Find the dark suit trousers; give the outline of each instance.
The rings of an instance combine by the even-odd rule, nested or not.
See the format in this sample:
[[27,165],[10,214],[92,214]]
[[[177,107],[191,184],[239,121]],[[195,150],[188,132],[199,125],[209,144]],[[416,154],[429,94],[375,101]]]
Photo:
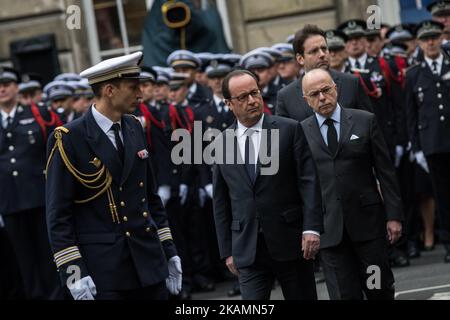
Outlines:
[[[363,291],[368,300],[393,300],[395,291],[394,286],[394,278],[389,263],[387,252],[387,240],[383,237],[372,240],[361,242],[352,242],[344,229],[343,239],[340,244],[334,247],[319,250],[329,295],[331,300],[363,300]],[[367,284],[374,284],[372,278],[367,279],[375,274],[373,271],[368,271],[368,267],[372,265],[378,266],[380,271],[379,289],[375,288],[370,289]]]
[[315,282],[312,260],[307,261],[302,258],[291,261],[279,261],[273,260],[270,256],[262,233],[259,233],[258,237],[255,261],[251,266],[238,269],[239,273],[239,280],[242,298],[245,300],[269,300],[274,280],[277,279],[280,284],[285,300],[317,300],[317,296]]
[[94,299],[97,300],[168,300],[168,291],[164,281],[154,285],[143,288],[134,289],[132,290],[118,291],[98,292]]
[[28,299],[64,299],[64,294],[50,248],[45,218],[45,207],[4,215],[5,228],[10,239],[14,251],[16,255],[23,281],[26,297]]
[[426,157],[430,172],[430,175],[436,199],[438,212],[438,220],[440,228],[440,239],[445,245],[450,245],[450,169],[449,165],[450,161],[450,153],[446,153],[442,154],[437,154]]

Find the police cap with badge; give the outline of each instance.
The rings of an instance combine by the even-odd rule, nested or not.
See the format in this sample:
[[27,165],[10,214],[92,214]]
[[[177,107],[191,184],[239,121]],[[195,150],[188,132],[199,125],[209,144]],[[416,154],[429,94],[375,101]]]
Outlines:
[[182,73],[173,72],[170,76],[169,84],[170,90],[177,90],[183,86],[187,86],[187,80],[189,77],[189,75]]
[[278,44],[274,44],[271,48],[278,51],[281,55],[282,56],[278,58],[278,62],[286,62],[295,59],[295,55],[294,50],[292,44],[286,43],[276,43]]
[[357,19],[353,19],[345,22],[339,25],[337,29],[343,32],[347,37],[347,41],[352,39],[355,38],[365,37],[366,35],[366,30],[367,26],[365,21]]
[[345,49],[345,43],[346,43],[348,39],[347,35],[343,32],[339,30],[328,30],[326,31],[325,32],[326,39],[327,41],[328,49],[334,51],[338,51],[344,49]]
[[48,100],[53,101],[65,99],[74,95],[75,91],[75,89],[72,83],[67,81],[57,80],[56,80],[49,83],[45,86],[43,90],[45,93]]
[[141,78],[141,84],[142,82],[146,82],[148,81],[154,83],[156,82],[157,74],[157,72],[151,67],[143,66],[142,65],[140,74]]
[[249,52],[242,56],[240,63],[241,67],[248,70],[255,69],[263,69],[272,67],[273,63],[273,59],[271,55],[263,51],[256,49]]
[[224,59],[223,55],[221,54],[216,54],[214,58],[210,62],[208,66],[206,67],[205,71],[207,75],[208,78],[220,78],[224,77],[232,70],[232,66],[229,60]]
[[15,69],[8,67],[4,66],[0,66],[0,81],[1,83],[12,82],[18,83],[20,78],[19,75],[19,74]]
[[175,69],[176,68],[187,68],[198,69],[201,65],[201,61],[196,56],[193,52],[186,50],[176,50],[169,55],[167,59],[167,65]]
[[33,92],[33,91],[42,89],[41,83],[43,78],[39,75],[34,73],[28,73],[26,74],[22,74],[21,78],[21,82],[19,84],[19,93]]
[[427,7],[427,10],[434,16],[443,16],[450,15],[450,0],[440,0],[438,1],[434,1],[430,3]]
[[416,36],[418,40],[425,40],[429,38],[439,37],[443,33],[444,25],[436,21],[430,20],[426,20],[424,21],[423,21],[417,26],[416,31]]
[[413,40],[415,37],[414,27],[410,24],[400,24],[392,27],[387,31],[386,36],[387,39],[392,42],[395,41],[406,41]]

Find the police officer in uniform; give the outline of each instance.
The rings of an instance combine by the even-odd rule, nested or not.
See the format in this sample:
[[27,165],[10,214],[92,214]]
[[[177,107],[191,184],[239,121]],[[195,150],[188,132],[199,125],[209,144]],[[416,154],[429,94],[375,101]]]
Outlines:
[[344,72],[346,71],[346,66],[345,61],[346,63],[348,57],[345,46],[346,48],[347,36],[342,31],[336,30],[326,30],[325,33],[329,51],[330,55],[330,68],[334,69],[335,71]]
[[51,259],[51,253],[47,235],[47,228],[45,220],[45,198],[44,193],[45,175],[45,150],[47,138],[56,125],[55,117],[43,105],[21,105],[18,101],[18,89],[19,75],[14,69],[6,68],[0,68],[0,213],[3,217],[5,228],[15,253],[23,280],[26,299],[57,299],[62,298],[62,291],[57,278],[57,274]]
[[142,57],[141,51],[132,54],[106,60],[82,72],[81,76],[88,78],[97,100],[87,113],[80,118],[56,129],[48,144],[47,178],[46,193],[48,230],[56,265],[59,271],[63,285],[69,289],[73,298],[77,300],[106,299],[111,300],[134,299],[167,299],[167,290],[176,295],[181,288],[181,263],[174,245],[163,205],[156,191],[153,172],[142,127],[137,118],[128,114],[134,111],[141,97],[139,86],[140,70],[138,64]]
[[[282,83],[281,87],[285,86],[299,77],[300,71],[300,66],[297,62],[295,58],[295,54],[293,49],[292,44],[284,43],[277,43],[270,48],[277,50],[282,55],[278,59],[278,64],[277,71],[281,80],[280,82]],[[279,87],[277,91],[280,89]]]
[[450,178],[450,172],[448,164],[450,160],[450,142],[448,138],[450,134],[450,102],[448,98],[450,94],[449,88],[450,84],[450,62],[441,51],[441,44],[444,25],[434,21],[424,21],[418,26],[417,35],[420,46],[424,54],[424,61],[411,67],[406,74],[406,105],[409,134],[416,160],[424,166],[429,171],[436,199],[440,225],[440,239],[447,250],[443,261],[450,262],[450,188],[448,182]]
[[271,115],[275,113],[276,99],[278,91],[274,91],[270,86],[271,76],[271,69],[273,66],[274,62],[270,54],[259,49],[255,49],[247,53],[241,57],[240,63],[241,67],[250,71],[254,73],[258,76],[259,82],[258,84],[260,88],[263,97],[264,109],[264,113]]
[[205,101],[209,99],[211,95],[210,90],[196,81],[196,75],[201,65],[201,61],[197,58],[195,54],[187,50],[176,50],[169,55],[167,59],[167,65],[175,70],[176,73],[184,73],[190,75],[187,79],[187,83],[189,90],[187,98],[189,102],[192,106]]
[[447,55],[447,58],[450,58],[450,0],[440,0],[431,2],[427,7],[427,9],[432,15],[433,20],[443,24],[444,26],[442,44],[442,49],[443,53]]
[[49,83],[44,87],[44,91],[50,104],[51,109],[55,111],[58,116],[63,123],[67,123],[72,121],[80,116],[73,108],[75,89],[69,82],[61,80],[56,80]]

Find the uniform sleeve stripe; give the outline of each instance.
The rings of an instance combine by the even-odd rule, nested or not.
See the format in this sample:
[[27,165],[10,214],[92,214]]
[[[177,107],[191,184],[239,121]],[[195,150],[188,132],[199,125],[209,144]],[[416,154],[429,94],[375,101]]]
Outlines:
[[57,268],[58,268],[64,264],[77,259],[82,257],[81,256],[78,252],[78,254],[75,254],[71,256],[69,256],[64,259],[60,260],[56,262]]
[[77,246],[71,246],[73,247],[69,247],[54,254],[54,258],[57,259],[60,257],[73,252],[79,252],[79,250]]
[[171,233],[170,228],[166,227],[165,228],[159,229],[158,232],[159,237],[161,242],[168,240],[173,240]]
[[74,256],[78,255],[81,256],[80,252],[75,252],[59,257],[60,258],[54,260],[56,261],[54,262],[59,263],[59,261],[61,261],[71,257]]

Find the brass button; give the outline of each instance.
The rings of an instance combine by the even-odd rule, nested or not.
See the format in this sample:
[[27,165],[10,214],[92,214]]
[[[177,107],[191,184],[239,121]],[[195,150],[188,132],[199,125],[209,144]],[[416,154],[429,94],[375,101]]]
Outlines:
[[14,151],[14,145],[13,147],[12,145],[8,147],[9,151]]
[[128,238],[129,237],[131,236],[130,232],[127,231],[125,234]]
[[172,173],[173,171],[173,174],[175,174],[177,173],[177,169],[173,169]]
[[119,191],[122,192],[123,190],[123,188],[121,187],[119,187]]
[[124,222],[127,222],[128,220],[127,216],[124,216],[123,219]]
[[143,203],[147,200],[144,198],[142,198],[141,201]]
[[7,132],[6,136],[8,137],[6,138],[12,138],[12,133],[11,132]]
[[444,121],[445,119],[444,115],[443,117],[442,115],[440,118],[440,121]]
[[16,159],[15,158],[11,158],[10,160],[11,164],[15,164],[16,163]]
[[121,207],[125,207],[125,202],[123,201],[120,202]]
[[148,217],[148,212],[146,211],[143,212],[143,217],[146,218]]
[[440,93],[438,93],[437,96],[437,98],[441,99],[442,98],[442,94]]
[[444,106],[442,104],[440,105],[439,106],[439,110],[443,110]]
[[13,171],[12,174],[14,176],[18,176],[18,171]]
[[439,89],[440,85],[440,82],[437,82],[436,84],[436,88],[437,86]]
[[148,226],[145,230],[146,232],[150,232],[151,230],[150,226],[149,228]]
[[141,181],[139,184],[140,187],[143,187],[144,185],[143,181],[142,183]]

